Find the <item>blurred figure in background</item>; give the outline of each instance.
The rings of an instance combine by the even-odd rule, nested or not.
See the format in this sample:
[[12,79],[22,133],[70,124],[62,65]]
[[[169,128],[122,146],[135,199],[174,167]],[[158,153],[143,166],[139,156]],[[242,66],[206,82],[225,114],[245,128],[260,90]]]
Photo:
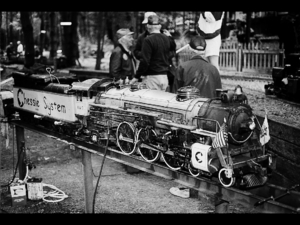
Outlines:
[[8,46],[7,44],[6,51],[6,55],[9,61],[10,59],[11,61],[11,57],[13,53],[13,44],[11,41]]
[[17,41],[17,57],[24,56],[24,51],[23,44],[19,41]]
[[41,57],[40,51],[38,46],[36,45],[34,45],[34,57],[36,61],[40,61],[39,60]]

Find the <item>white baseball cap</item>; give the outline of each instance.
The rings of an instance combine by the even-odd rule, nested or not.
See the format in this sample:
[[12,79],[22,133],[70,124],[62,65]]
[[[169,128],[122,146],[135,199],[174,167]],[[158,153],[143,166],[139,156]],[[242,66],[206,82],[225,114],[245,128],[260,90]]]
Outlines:
[[146,12],[144,16],[144,20],[143,20],[142,24],[147,24],[148,22],[148,17],[154,15],[158,15],[156,13],[152,12]]

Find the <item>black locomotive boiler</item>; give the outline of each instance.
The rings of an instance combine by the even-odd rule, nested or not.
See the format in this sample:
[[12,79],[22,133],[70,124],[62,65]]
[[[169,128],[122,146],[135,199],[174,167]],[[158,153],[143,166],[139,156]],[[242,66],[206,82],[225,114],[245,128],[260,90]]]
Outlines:
[[[138,155],[150,163],[163,163],[172,170],[187,172],[194,176],[216,177],[224,187],[236,186],[242,188],[264,185],[273,167],[272,155],[266,152],[259,142],[261,129],[260,125],[247,101],[247,97],[238,86],[235,91],[216,90],[219,96],[213,99],[203,98],[199,90],[191,86],[180,88],[177,94],[147,89],[143,83],[125,86],[120,86],[114,83],[112,79],[90,79],[80,82],[69,79],[61,83],[59,79],[50,78],[45,75],[26,75],[14,74],[15,83],[13,91],[13,109],[19,113],[21,120],[32,122],[54,129],[58,132],[84,139],[95,144],[104,146],[107,139],[107,129],[110,129],[113,137],[109,140],[118,147],[121,152],[127,155]],[[227,124],[228,141],[226,146],[212,148],[212,144],[224,123]]]

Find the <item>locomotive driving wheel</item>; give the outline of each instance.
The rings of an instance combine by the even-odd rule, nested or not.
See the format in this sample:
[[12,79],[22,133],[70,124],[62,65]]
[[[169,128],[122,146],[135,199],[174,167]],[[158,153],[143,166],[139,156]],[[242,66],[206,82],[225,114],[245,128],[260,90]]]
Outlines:
[[192,166],[191,161],[190,164],[188,166],[189,173],[194,177],[199,177],[200,175],[200,171]]
[[230,187],[234,185],[235,183],[235,177],[231,176],[233,175],[228,175],[231,173],[228,169],[224,168],[222,168],[219,172],[218,177],[221,184],[225,187]]
[[116,131],[116,135],[117,143],[121,151],[127,155],[130,155],[134,153],[135,151],[135,139],[134,128],[132,124],[127,122],[121,122],[118,126]]
[[158,160],[160,156],[160,152],[158,151],[152,150],[145,146],[143,146],[143,142],[147,141],[145,140],[150,140],[157,136],[155,130],[151,129],[152,130],[147,130],[143,128],[141,128],[138,133],[137,136],[137,140],[141,141],[140,145],[136,148],[138,149],[143,159],[148,162],[154,162]]
[[[182,164],[179,159],[180,155],[178,151],[178,149],[168,149],[167,151],[161,154],[163,160],[167,166],[171,169],[176,171],[181,169],[182,165]],[[171,132],[167,132],[164,137],[165,140],[171,139]]]
[[176,171],[180,169],[181,169],[181,164],[177,154],[172,151],[167,151],[167,152],[162,154],[162,158],[166,165],[171,169]]

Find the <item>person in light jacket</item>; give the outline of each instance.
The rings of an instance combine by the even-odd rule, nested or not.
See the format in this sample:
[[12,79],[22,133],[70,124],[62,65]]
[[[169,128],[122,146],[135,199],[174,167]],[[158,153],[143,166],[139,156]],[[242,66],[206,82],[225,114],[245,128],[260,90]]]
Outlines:
[[199,35],[204,37],[206,41],[206,47],[205,56],[212,65],[214,65],[219,71],[219,55],[221,44],[221,35],[220,35],[224,12],[200,12],[200,17],[198,22],[197,31]]

